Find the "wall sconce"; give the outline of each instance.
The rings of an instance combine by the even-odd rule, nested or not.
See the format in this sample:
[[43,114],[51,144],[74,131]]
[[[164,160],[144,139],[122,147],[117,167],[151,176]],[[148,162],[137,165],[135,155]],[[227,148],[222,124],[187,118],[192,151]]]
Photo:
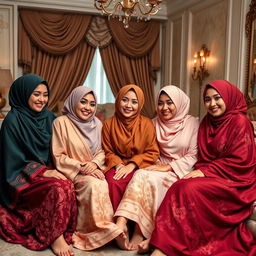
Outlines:
[[11,73],[9,69],[0,69],[0,102],[0,119],[2,119],[6,116],[1,112],[1,110],[6,104],[6,100],[2,94],[2,92],[6,92],[7,90],[10,86],[13,81]]
[[209,60],[210,51],[207,48],[205,44],[203,44],[201,49],[197,52],[194,55],[193,64],[192,79],[194,80],[198,80],[199,82],[199,103],[198,112],[200,118],[201,96],[201,90],[203,82],[204,79],[209,76],[208,67],[207,67]]
[[194,63],[192,75],[192,79],[195,80],[199,80],[199,81],[200,89],[202,85],[202,81],[206,78],[205,77],[209,76],[207,65],[209,61],[209,58],[210,52],[206,47],[206,45],[202,45],[202,47],[199,51],[194,54],[194,59],[193,63]]

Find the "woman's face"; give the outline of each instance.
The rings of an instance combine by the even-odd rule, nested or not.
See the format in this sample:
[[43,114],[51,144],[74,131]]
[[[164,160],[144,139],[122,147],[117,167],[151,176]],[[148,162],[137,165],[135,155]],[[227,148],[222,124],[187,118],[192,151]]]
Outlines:
[[48,92],[47,88],[45,84],[39,84],[32,93],[30,97],[29,96],[28,104],[31,109],[37,112],[41,112],[41,111],[45,106],[48,102]]
[[129,90],[123,97],[120,102],[120,111],[124,117],[129,118],[136,114],[138,111],[139,106],[138,103],[138,99],[136,94],[133,90]]
[[166,121],[171,119],[176,115],[177,111],[177,109],[175,105],[169,96],[165,93],[161,94],[160,95],[158,101],[157,109],[157,113],[161,120]]
[[75,112],[77,116],[78,117],[83,120],[85,121],[93,115],[96,110],[96,101],[94,96],[92,93],[88,93],[81,98],[80,102],[76,105]]
[[212,88],[208,88],[205,95],[204,100],[204,104],[206,109],[208,113],[214,117],[218,117],[224,114],[226,110],[226,105],[221,96],[216,90]]

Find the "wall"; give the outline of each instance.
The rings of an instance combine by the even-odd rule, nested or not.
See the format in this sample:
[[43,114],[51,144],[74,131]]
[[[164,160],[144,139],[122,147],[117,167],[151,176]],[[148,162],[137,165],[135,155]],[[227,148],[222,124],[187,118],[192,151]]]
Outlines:
[[204,88],[202,87],[200,91],[199,80],[194,81],[191,77],[193,62],[193,54],[200,49],[204,43],[210,51],[210,61],[208,67],[210,75],[203,81],[203,86],[211,81],[218,79],[225,79],[238,86],[242,91],[244,90],[245,78],[246,39],[245,34],[245,18],[249,4],[249,0],[189,0],[185,1],[179,0],[170,0],[167,7],[168,13],[168,18],[166,44],[169,48],[169,57],[165,61],[164,84],[175,84],[184,90],[191,97],[191,114],[202,117],[205,113],[202,101],[200,96]]

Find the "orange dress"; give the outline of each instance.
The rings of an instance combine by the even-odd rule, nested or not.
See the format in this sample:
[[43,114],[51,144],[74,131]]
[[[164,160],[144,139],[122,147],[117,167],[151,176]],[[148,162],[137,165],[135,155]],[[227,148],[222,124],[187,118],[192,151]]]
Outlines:
[[[104,122],[102,130],[102,143],[105,154],[107,166],[105,170],[110,192],[110,197],[115,211],[122,197],[126,187],[133,175],[134,171],[125,177],[118,180],[114,180],[113,177],[115,173],[115,166],[121,163],[125,165],[131,162],[135,164],[137,168],[143,168],[151,165],[159,158],[159,150],[156,138],[155,130],[152,121],[148,118],[141,115],[140,112],[144,103],[144,96],[142,91],[137,85],[127,85],[122,87],[116,97],[115,110],[115,115]],[[120,101],[129,90],[134,90],[137,96],[139,108],[137,114],[129,118],[125,118],[120,111]]]

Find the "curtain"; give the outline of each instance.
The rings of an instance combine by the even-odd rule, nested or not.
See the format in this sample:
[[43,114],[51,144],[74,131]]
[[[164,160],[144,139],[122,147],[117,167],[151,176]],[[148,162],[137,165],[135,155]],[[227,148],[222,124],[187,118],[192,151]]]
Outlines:
[[90,15],[63,13],[55,13],[21,9],[20,11],[19,34],[19,64],[23,66],[23,73],[34,73],[42,77],[48,81],[51,92],[50,94],[49,107],[52,110],[57,102],[64,100],[75,87],[82,85],[90,68],[94,53],[95,48],[87,43],[85,36],[90,24],[92,18]]
[[105,47],[101,47],[100,50],[104,67],[114,95],[116,95],[119,89],[126,84],[135,84],[141,87],[145,95],[145,103],[141,113],[151,118],[155,116],[155,101],[153,88],[156,77],[156,70],[159,70],[160,66],[159,40],[160,24],[159,22],[134,22],[130,21],[128,29],[125,29],[122,23],[116,19],[111,19],[107,22],[113,39],[112,42]]
[[48,80],[51,91],[49,106],[52,109],[57,102],[64,100],[75,87],[83,84],[88,73],[91,65],[96,46],[100,48],[100,52],[104,68],[112,90],[113,94],[116,95],[119,89],[124,85],[133,83],[141,87],[145,95],[145,103],[142,113],[149,117],[153,117],[155,112],[155,103],[153,86],[156,78],[156,71],[160,69],[160,52],[159,41],[160,23],[156,21],[144,22],[136,22],[130,21],[128,30],[124,28],[123,24],[116,19],[112,19],[108,20],[102,17],[93,17],[89,15],[80,14],[60,13],[45,12],[21,9],[20,11],[19,34],[19,47],[18,51],[19,57],[19,63],[23,68],[23,73],[33,72]]

